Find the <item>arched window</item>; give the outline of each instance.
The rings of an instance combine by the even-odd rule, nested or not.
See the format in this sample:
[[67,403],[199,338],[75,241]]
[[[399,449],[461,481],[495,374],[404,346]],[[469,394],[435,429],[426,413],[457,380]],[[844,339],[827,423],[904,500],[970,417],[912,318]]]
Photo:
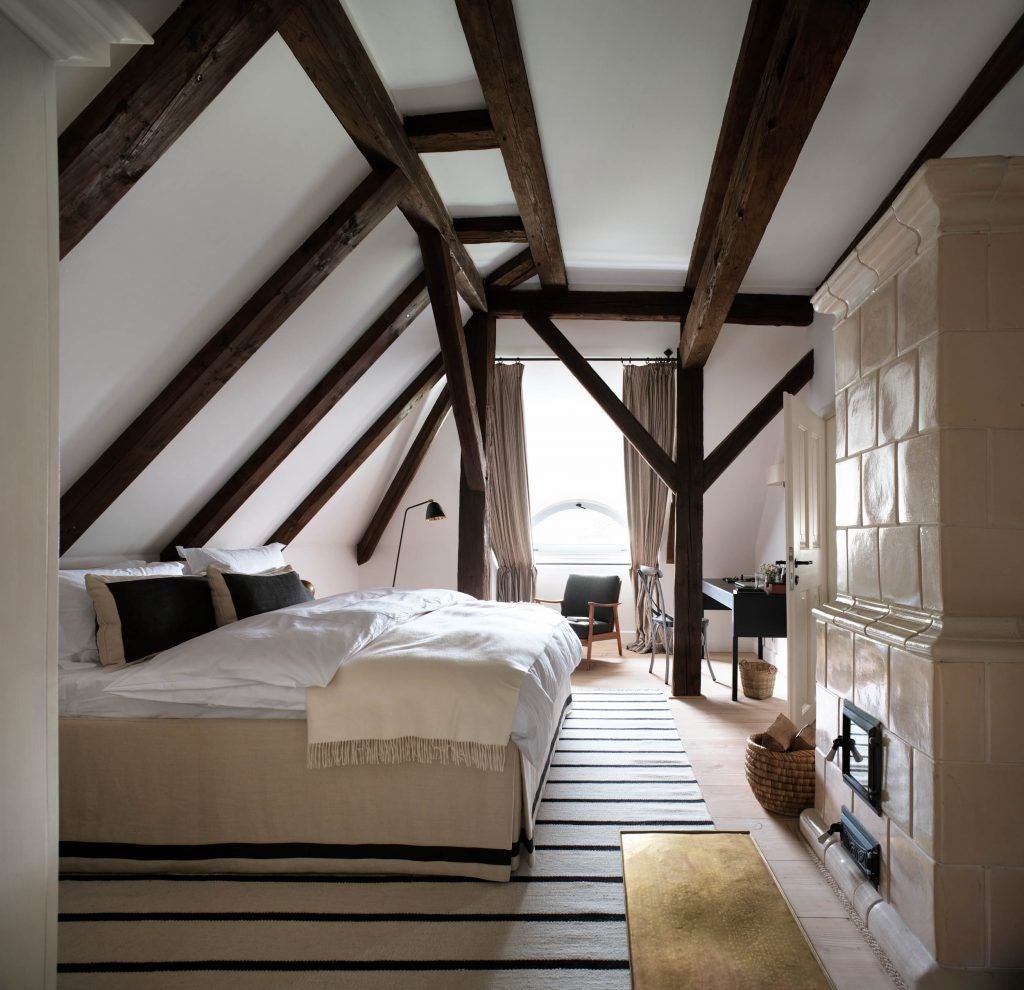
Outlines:
[[617,511],[605,503],[582,498],[575,500],[564,500],[550,504],[534,514],[532,520],[533,544],[537,563],[628,563],[630,559],[627,523]]

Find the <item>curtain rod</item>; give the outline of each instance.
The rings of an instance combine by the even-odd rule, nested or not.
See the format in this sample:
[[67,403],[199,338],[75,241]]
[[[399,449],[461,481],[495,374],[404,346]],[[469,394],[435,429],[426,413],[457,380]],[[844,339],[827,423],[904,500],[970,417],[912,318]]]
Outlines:
[[[649,364],[670,363],[675,361],[675,356],[662,356],[652,357],[628,357],[622,356],[618,357],[606,356],[584,358],[588,363],[601,362],[613,362],[625,364],[634,363],[644,363]],[[562,359],[555,357],[542,357],[497,356],[494,361],[499,362],[522,363],[533,362],[558,362]]]

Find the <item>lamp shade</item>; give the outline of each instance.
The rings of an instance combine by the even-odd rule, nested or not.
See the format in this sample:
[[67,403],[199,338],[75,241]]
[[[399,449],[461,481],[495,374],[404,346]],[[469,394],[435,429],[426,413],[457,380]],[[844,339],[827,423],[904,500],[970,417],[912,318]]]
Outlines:
[[428,502],[425,513],[425,519],[428,521],[438,521],[446,518],[443,508],[438,502],[432,500]]

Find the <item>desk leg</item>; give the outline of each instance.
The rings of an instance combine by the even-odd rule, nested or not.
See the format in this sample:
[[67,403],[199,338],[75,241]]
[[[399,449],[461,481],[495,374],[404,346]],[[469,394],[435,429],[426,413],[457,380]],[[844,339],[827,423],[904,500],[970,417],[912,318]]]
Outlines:
[[759,660],[763,660],[763,637],[759,636],[757,638],[757,656]]
[[738,701],[738,637],[733,634],[732,643],[732,701]]

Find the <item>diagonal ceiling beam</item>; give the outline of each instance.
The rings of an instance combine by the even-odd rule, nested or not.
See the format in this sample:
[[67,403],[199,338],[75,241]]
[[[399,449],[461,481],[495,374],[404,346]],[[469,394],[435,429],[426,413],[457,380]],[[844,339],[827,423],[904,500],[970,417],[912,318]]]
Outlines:
[[829,269],[829,276],[852,251],[892,205],[898,195],[921,166],[930,159],[942,157],[1024,65],[1024,15],[1022,15],[972,82],[961,98],[884,198],[879,206]]
[[413,148],[420,153],[450,152],[472,150],[486,150],[498,148],[498,141],[487,109],[482,109],[409,116],[404,117],[403,124]]
[[343,456],[268,539],[267,543],[280,542],[286,544],[292,542],[298,534],[324,507],[399,424],[444,376],[442,357],[437,354],[406,387],[402,392],[346,452]]
[[449,389],[445,387],[433,405],[357,545],[356,559],[359,566],[372,557],[388,525],[415,476],[451,408]]
[[457,8],[495,130],[542,284],[546,286],[567,286],[567,278],[538,127],[518,33],[512,0],[456,0]]
[[774,39],[772,27],[779,10],[772,3],[754,1],[751,5],[734,72],[703,203],[694,244],[689,261],[685,286],[692,291],[706,260],[712,238],[746,131],[751,110],[754,105],[771,52]]
[[[498,318],[516,318],[527,312],[545,312],[554,318],[584,320],[650,321],[679,322],[686,316],[692,297],[690,291],[587,291],[583,290],[527,289],[512,291],[488,288],[488,312]],[[807,296],[742,294],[736,296],[729,311],[728,322],[745,325],[809,326],[813,319],[813,309]]]
[[61,258],[76,246],[178,138],[273,34],[295,0],[223,0],[214,4],[203,0],[185,0],[154,35],[154,44],[141,49],[61,134],[58,144],[60,239]]
[[626,439],[673,492],[678,492],[678,473],[674,460],[659,444],[578,351],[572,345],[546,315],[529,311],[523,317],[543,341],[555,354],[621,431]]
[[455,233],[450,216],[417,152],[412,147],[394,103],[338,0],[303,0],[281,24],[281,35],[334,114],[371,165],[392,164],[405,174],[411,186],[399,206],[417,231],[427,228],[440,232],[448,246],[457,270],[459,291],[473,309],[485,310],[486,302],[483,281],[473,261]]
[[[683,327],[680,354],[685,368],[705,365],[808,135],[848,49],[868,0],[754,0],[747,25],[767,21],[771,45],[767,59],[763,58],[763,41],[756,44],[756,58],[762,72],[755,96],[747,105],[735,108],[732,103],[749,100],[749,87],[731,92],[726,118],[745,121],[744,133],[730,171],[730,176],[694,287],[694,297]],[[739,66],[733,80],[747,79],[748,73]],[[751,50],[747,34],[741,60]],[[767,18],[764,7],[771,8],[772,18]]]
[[463,243],[527,243],[527,237],[522,219],[517,216],[483,216],[477,217],[455,218],[453,222],[456,232]]
[[389,167],[374,170],[267,280],[63,495],[60,504],[60,550],[64,554],[250,358],[396,205],[408,186],[404,175]]
[[467,482],[473,490],[484,491],[486,476],[486,462],[462,322],[449,253],[442,237],[435,231],[427,229],[419,234],[425,274],[458,432]]
[[726,437],[703,460],[703,486],[705,491],[713,484],[783,408],[783,396],[787,393],[793,395],[810,382],[814,374],[814,352],[810,351],[775,385],[767,393]]
[[409,283],[341,358],[288,414],[273,431],[169,543],[163,552],[164,559],[177,559],[176,546],[202,546],[216,534],[287,457],[426,307],[428,301],[425,278],[421,273]]
[[528,247],[499,266],[487,276],[486,283],[489,297],[493,289],[511,289],[521,284],[537,274],[537,269],[531,251]]

